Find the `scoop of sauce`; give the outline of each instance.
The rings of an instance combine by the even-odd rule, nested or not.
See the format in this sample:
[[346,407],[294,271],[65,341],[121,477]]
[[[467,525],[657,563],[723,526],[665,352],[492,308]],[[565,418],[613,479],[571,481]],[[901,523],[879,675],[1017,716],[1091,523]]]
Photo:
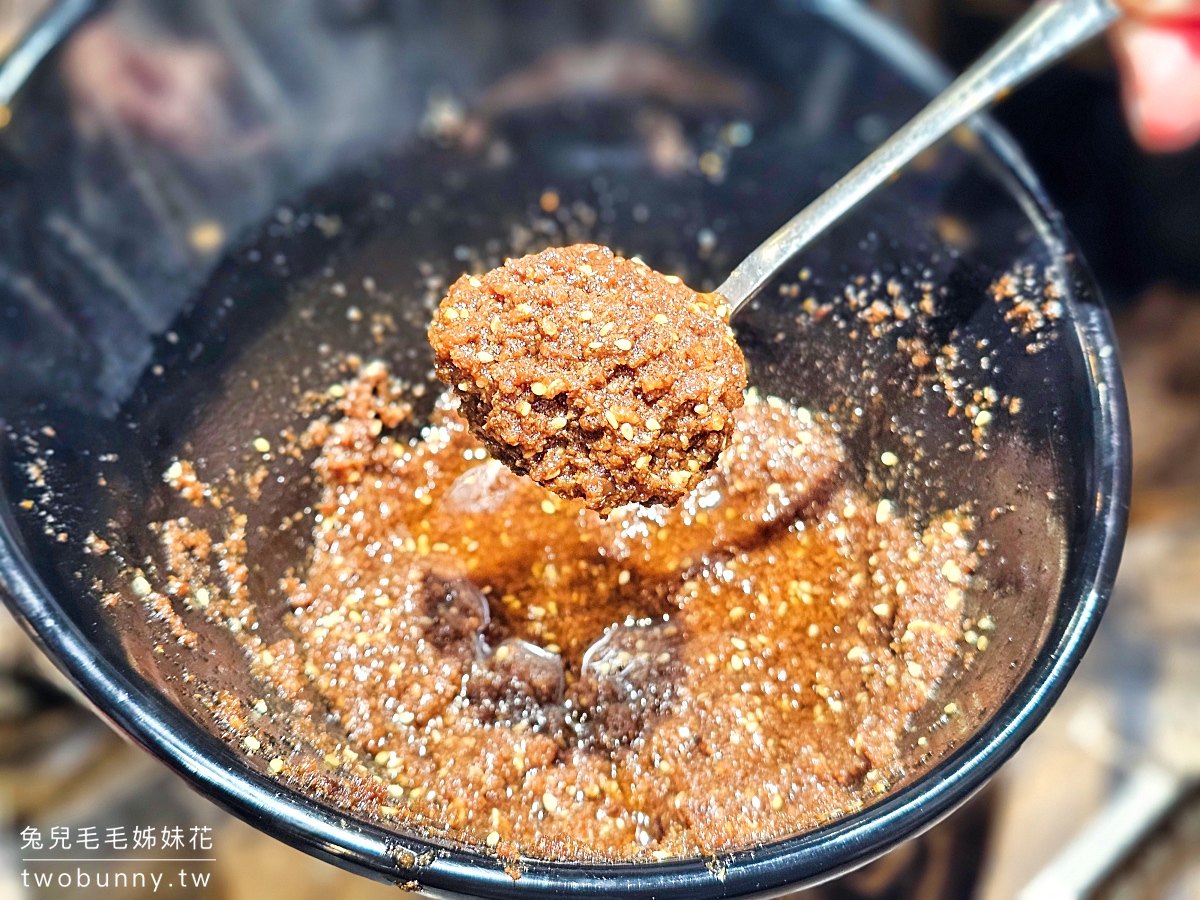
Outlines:
[[480,276],[464,275],[450,287],[428,330],[440,378],[455,388],[463,413],[495,458],[563,498],[576,499],[605,515],[624,504],[674,504],[695,488],[714,466],[734,431],[734,411],[742,405],[746,381],[745,360],[727,323],[728,310],[717,298],[696,292],[636,260],[625,259],[598,245],[582,244],[526,256]]

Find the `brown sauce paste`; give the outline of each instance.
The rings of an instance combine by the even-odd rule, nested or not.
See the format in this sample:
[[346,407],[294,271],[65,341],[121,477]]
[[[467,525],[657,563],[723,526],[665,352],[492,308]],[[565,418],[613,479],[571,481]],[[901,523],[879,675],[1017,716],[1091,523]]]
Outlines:
[[675,503],[695,487],[713,467],[734,429],[733,411],[741,406],[746,383],[745,360],[728,326],[728,308],[719,297],[695,292],[640,262],[615,256],[608,248],[580,243],[519,258],[481,276],[464,275],[451,286],[428,329],[440,376],[458,392],[464,414],[496,458],[561,496],[605,513],[628,503]]
[[[384,367],[375,363],[346,387],[339,416],[315,422],[305,439],[321,449],[314,468],[323,484],[307,567],[283,584],[294,610],[294,637],[267,648],[272,664],[256,669],[286,698],[316,690],[344,733],[343,755],[371,773],[352,801],[404,826],[428,829],[513,858],[648,860],[732,850],[800,832],[859,807],[902,775],[897,760],[908,717],[923,705],[960,646],[963,592],[974,561],[967,519],[948,512],[920,525],[855,483],[834,428],[825,417],[752,391],[732,415],[731,442],[714,469],[674,507],[623,506],[606,518],[516,475],[491,456],[447,398],[416,440],[392,440],[380,417],[399,418]],[[218,551],[177,526],[169,530],[180,570]]]

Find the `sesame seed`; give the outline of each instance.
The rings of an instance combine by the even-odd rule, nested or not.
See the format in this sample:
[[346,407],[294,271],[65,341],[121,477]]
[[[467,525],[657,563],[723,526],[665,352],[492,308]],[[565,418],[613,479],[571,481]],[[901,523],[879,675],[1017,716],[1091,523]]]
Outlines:
[[617,348],[623,351],[628,351],[632,349],[632,343],[629,339],[621,338],[615,341]]
[[924,670],[922,665],[911,660],[907,665],[907,670],[910,675],[915,678],[921,678],[924,674]]
[[748,645],[745,640],[737,637],[732,637],[729,642],[737,649],[742,651],[746,650]]
[[548,499],[546,499],[541,502],[541,507],[544,513],[548,514],[552,514],[556,512],[556,508],[553,502]]
[[674,487],[679,488],[686,484],[691,479],[691,473],[685,470],[676,470],[669,473],[668,480]]
[[276,757],[271,759],[268,765],[270,771],[274,774],[279,774],[284,767],[284,761],[280,757]]
[[242,742],[244,747],[252,754],[260,749],[261,745],[260,741],[252,735],[247,735]]
[[542,319],[540,323],[541,330],[548,336],[554,337],[558,332],[557,326],[555,324],[549,317]]
[[989,637],[980,635],[977,640],[976,646],[979,651],[985,651],[990,643]]
[[878,504],[876,509],[875,518],[877,524],[884,524],[892,520],[893,516],[893,504],[888,499],[882,499]]
[[642,455],[636,460],[634,465],[635,469],[642,470],[648,468],[652,458],[648,455]]
[[947,560],[941,568],[941,573],[946,579],[952,583],[958,583],[962,578],[962,569],[952,560]]
[[645,426],[648,430],[656,432],[661,430],[661,425],[655,417],[648,417],[645,421]]
[[627,440],[633,440],[635,433],[631,423],[625,423],[620,426],[620,434]]
[[899,460],[896,454],[890,451],[885,451],[880,458],[884,466],[892,467],[898,464]]
[[271,446],[268,440],[262,437],[258,437],[253,442],[253,446],[256,452],[263,454],[269,453],[271,449]]
[[469,282],[470,286],[474,288],[478,288],[482,287],[482,283],[480,279],[473,276],[469,278]]
[[412,724],[415,719],[415,713],[406,710],[401,712],[398,717],[398,721],[403,725]]
[[139,597],[146,597],[151,593],[152,589],[150,584],[147,579],[140,575],[134,577],[131,582],[131,587],[134,593]]
[[542,800],[542,804],[546,811],[553,814],[557,809],[559,804],[557,798],[552,794],[548,792],[543,794]]
[[774,794],[771,798],[770,803],[773,810],[781,810],[784,804],[784,800],[782,796],[778,794]]
[[604,417],[607,422],[613,429],[617,429],[619,427],[619,423],[612,409],[609,409],[605,411]]
[[530,414],[532,407],[528,401],[523,400],[518,403],[516,408],[518,413],[522,418]]
[[589,264],[583,264],[579,266],[579,270],[583,275],[588,276],[594,274],[594,270]]
[[743,661],[741,657],[736,655],[732,657],[730,664],[734,671],[741,671],[743,668]]
[[498,844],[500,840],[499,832],[493,831],[487,834],[486,843],[489,848],[495,848]]
[[600,330],[600,334],[602,337],[606,336],[612,332],[615,327],[615,323],[609,322],[602,326]]
[[746,612],[743,606],[736,606],[729,611],[729,618],[733,621],[737,621],[741,619],[745,616]]
[[874,613],[881,617],[885,617],[889,615],[891,610],[889,604],[885,603],[879,603],[872,607]]
[[550,420],[549,425],[550,429],[555,432],[559,432],[566,428],[568,421],[566,417],[558,416]]
[[543,396],[547,393],[547,389],[546,385],[538,381],[532,382],[531,389],[532,393],[537,396]]
[[618,576],[618,584],[623,586],[628,584],[631,579],[631,574],[629,570],[622,570]]
[[586,322],[592,320],[594,316],[593,312],[589,309],[580,310],[579,317],[581,320]]
[[492,353],[485,351],[479,351],[476,355],[477,360],[482,363],[489,363],[493,362],[495,358]]
[[658,324],[664,325],[669,323],[669,319],[665,314],[657,314],[653,317],[653,321]]
[[974,420],[974,424],[978,427],[984,427],[992,421],[992,415],[988,410],[983,410],[977,414]]

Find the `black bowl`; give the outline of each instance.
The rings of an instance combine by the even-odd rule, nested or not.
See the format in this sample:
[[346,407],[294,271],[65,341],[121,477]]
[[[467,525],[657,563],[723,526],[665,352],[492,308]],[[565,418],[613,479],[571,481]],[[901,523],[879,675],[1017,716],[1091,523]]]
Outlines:
[[[0,400],[0,575],[6,599],[43,647],[107,719],[223,807],[276,837],[354,872],[443,893],[697,898],[783,892],[856,867],[949,814],[988,778],[1043,718],[1088,646],[1116,570],[1127,511],[1129,448],[1124,396],[1109,320],[1060,222],[1012,144],[987,120],[930,153],[811,248],[780,280],[803,285],[798,299],[772,284],[736,323],[757,387],[837,412],[857,470],[920,512],[975,501],[983,537],[993,543],[967,613],[995,619],[990,648],[950,672],[903,742],[909,777],[875,802],[809,833],[718,858],[622,866],[523,862],[519,881],[488,854],[362,820],[285,787],[219,736],[192,685],[251,693],[248,665],[228,637],[199,618],[200,654],[163,644],[135,602],[102,609],[108,564],[88,552],[86,534],[103,534],[132,559],[148,553],[145,523],[167,515],[160,475],[175,453],[236,462],[250,437],[294,424],[289,391],[329,383],[319,348],[381,356],[414,382],[429,377],[424,328],[439,282],[469,265],[495,263],[522,227],[560,243],[586,236],[631,251],[703,288],[715,285],[738,259],[914,112],[944,77],[905,37],[856,4],[782,1],[758,4],[416,4],[318,3],[314,15],[265,15],[252,3],[237,16],[196,8],[121,6],[113,27],[205,38],[227,58],[223,131],[208,144],[106,120],[97,133],[58,53],[33,66],[87,5],[64,7],[0,71],[0,87],[19,85],[14,121],[0,141],[0,364],[7,388]],[[845,292],[885,291],[888,280],[937,306],[920,330],[929,347],[957,347],[963,391],[992,387],[1003,400],[982,438],[937,389],[913,396],[919,374],[890,335],[872,339],[844,305]],[[270,538],[256,548],[255,588],[265,629],[280,627],[282,601],[270,591],[283,567],[303,560],[304,541]],[[1005,274],[1062,312],[1051,322],[1014,318],[1012,302],[988,291]],[[883,442],[900,439],[925,462],[901,480],[876,462]],[[271,511],[303,508],[306,487],[269,488],[262,502]],[[546,216],[538,198],[551,187],[570,216]],[[823,319],[800,312],[807,295],[834,306]],[[588,81],[598,59],[609,63],[609,80]],[[562,51],[545,65],[529,63],[548,46]],[[390,315],[389,328],[371,332],[373,313]],[[215,248],[244,231],[223,256]]]

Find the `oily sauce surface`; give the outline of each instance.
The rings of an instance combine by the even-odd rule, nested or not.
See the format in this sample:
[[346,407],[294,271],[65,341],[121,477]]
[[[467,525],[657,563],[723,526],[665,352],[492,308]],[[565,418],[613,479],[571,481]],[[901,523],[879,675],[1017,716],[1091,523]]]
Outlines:
[[367,773],[343,800],[391,821],[428,830],[513,858],[649,860],[726,851],[801,832],[857,808],[898,778],[899,744],[909,715],[922,706],[960,647],[963,589],[974,562],[966,518],[947,512],[920,526],[854,482],[834,429],[824,417],[751,391],[735,415],[732,442],[713,472],[675,507],[621,507],[606,519],[513,473],[487,452],[447,397],[417,440],[390,439],[380,416],[397,417],[385,368],[375,363],[344,389],[338,415],[315,421],[304,439],[321,450],[314,467],[324,486],[307,567],[283,584],[295,610],[293,638],[270,646],[271,665],[257,669],[285,699],[316,690],[346,735],[339,754]]

